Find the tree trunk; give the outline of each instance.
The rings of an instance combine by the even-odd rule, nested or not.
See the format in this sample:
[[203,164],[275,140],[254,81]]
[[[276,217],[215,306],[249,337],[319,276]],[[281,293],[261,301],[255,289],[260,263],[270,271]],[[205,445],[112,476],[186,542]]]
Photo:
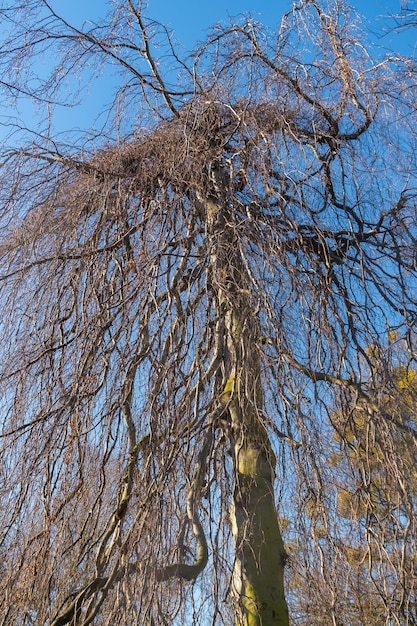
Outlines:
[[255,391],[256,406],[247,397],[248,389],[244,389],[240,378],[232,374],[222,395],[222,400],[227,406],[233,433],[233,456],[235,485],[231,513],[231,517],[235,546],[235,559],[233,577],[233,589],[236,599],[236,626],[288,626],[288,610],[284,594],[284,568],[286,555],[280,531],[274,500],[275,456],[265,428],[262,423],[261,404],[261,390],[256,388],[260,383],[258,374],[253,370],[249,372],[255,380],[245,381],[251,391]]
[[284,594],[284,568],[286,555],[280,531],[274,499],[274,484],[276,459],[266,430],[262,422],[262,388],[260,354],[258,348],[261,332],[250,290],[250,279],[234,235],[232,211],[212,201],[208,203],[208,221],[212,237],[211,263],[213,279],[215,283],[217,316],[222,321],[219,342],[222,346],[223,388],[221,399],[231,442],[234,474],[234,493],[230,512],[235,546],[235,557],[232,586],[235,599],[235,626],[289,626],[288,609]]
[[288,626],[288,610],[284,594],[284,583],[283,578],[285,558],[285,551],[280,532],[273,496],[271,474],[271,465],[265,449],[260,449],[253,441],[253,437],[242,437],[242,444],[235,445],[235,459],[237,468],[235,492],[231,515],[234,529],[236,556],[234,576],[234,590],[240,597],[240,603],[244,609],[241,615],[237,615],[236,626]]

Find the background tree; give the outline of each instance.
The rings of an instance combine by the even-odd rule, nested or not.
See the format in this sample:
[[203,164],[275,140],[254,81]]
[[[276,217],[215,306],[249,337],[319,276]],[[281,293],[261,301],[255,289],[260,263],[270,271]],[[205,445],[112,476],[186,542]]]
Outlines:
[[[3,151],[1,183],[0,297],[4,305],[2,328],[1,538],[1,624],[231,624],[242,626],[289,624],[284,594],[284,565],[288,561],[286,595],[293,623],[345,624],[354,603],[356,623],[366,623],[366,612],[353,600],[352,545],[372,559],[376,549],[384,552],[385,585],[375,582],[373,567],[357,570],[377,590],[379,623],[415,624],[415,486],[408,459],[415,458],[415,421],[400,422],[390,409],[395,401],[369,387],[370,345],[382,352],[388,327],[404,337],[407,359],[401,365],[406,373],[415,355],[412,331],[416,312],[415,87],[408,63],[391,59],[373,62],[354,35],[352,15],[343,3],[299,2],[283,19],[279,32],[269,34],[251,19],[216,28],[190,57],[181,57],[164,27],[151,21],[135,2],[117,3],[105,21],[79,30],[67,24],[45,0],[32,0],[0,9],[9,27],[0,54],[5,87],[14,98],[25,93],[51,107],[74,68],[87,81],[89,71],[109,62],[119,68],[122,81],[106,128],[71,140],[40,131]],[[364,448],[369,471],[380,463],[395,470],[387,515],[380,512],[380,502],[368,496],[366,520],[355,528],[340,509],[341,467],[352,467],[352,434],[357,426],[357,407],[369,414],[384,443]],[[59,59],[51,77],[33,79],[34,62],[45,57]],[[408,434],[400,447],[398,425]]]
[[[367,351],[370,378],[362,385],[372,402],[350,398],[349,408],[335,412],[332,418],[335,429],[334,439],[340,444],[328,459],[332,467],[333,483],[327,491],[327,497],[339,516],[338,540],[335,552],[329,544],[328,521],[323,515],[323,503],[312,497],[306,503],[307,523],[312,534],[319,538],[328,563],[337,557],[343,561],[338,567],[339,591],[345,589],[350,592],[339,594],[344,622],[351,624],[385,624],[387,598],[394,604],[389,608],[397,623],[415,623],[416,615],[415,597],[412,593],[402,597],[401,588],[412,589],[415,585],[415,561],[413,527],[416,495],[415,444],[417,381],[416,370],[401,365],[409,359],[403,351],[403,343],[395,333],[390,333],[385,349],[370,347]],[[305,607],[307,598],[314,593],[320,593],[320,572],[311,565],[302,567],[306,559],[305,545],[294,544],[293,557],[300,565],[295,571],[293,585],[300,590],[299,601]],[[318,624],[326,619],[322,608],[317,608],[315,613]],[[398,585],[400,571],[403,578],[403,585]],[[407,488],[402,481],[407,476]]]

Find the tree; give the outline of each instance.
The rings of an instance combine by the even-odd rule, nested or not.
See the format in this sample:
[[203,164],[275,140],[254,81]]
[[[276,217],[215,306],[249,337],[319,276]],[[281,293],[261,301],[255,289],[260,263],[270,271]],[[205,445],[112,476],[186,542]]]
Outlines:
[[414,2],[409,2],[409,0],[405,0],[400,3],[400,9],[399,13],[393,16],[395,23],[395,29],[399,29],[411,27],[416,25],[417,9]]
[[[118,68],[123,81],[102,132],[65,140],[44,128],[3,151],[1,182],[0,298],[4,305],[2,328],[1,539],[0,624],[227,624],[265,626],[289,624],[287,601],[293,623],[344,623],[351,587],[341,587],[350,564],[342,541],[347,528],[345,516],[335,513],[334,469],[327,460],[339,444],[348,464],[352,401],[374,415],[379,406],[367,386],[372,363],[366,347],[383,348],[388,327],[404,336],[410,360],[414,358],[413,331],[416,307],[415,84],[407,62],[395,59],[373,61],[354,34],[351,12],[342,2],[301,1],[284,17],[278,33],[268,34],[251,18],[215,28],[202,46],[183,59],[165,27],[154,23],[134,2],[119,3],[103,22],[77,29],[58,16],[46,0],[32,0],[0,9],[9,27],[0,55],[6,91],[17,100],[22,93],[51,109],[74,68],[82,81],[107,62]],[[414,624],[416,573],[398,552],[391,552],[388,571],[397,579],[378,590],[385,623]],[[416,546],[415,503],[409,492],[409,467],[397,446],[385,447],[381,461],[395,464],[408,524],[397,524],[396,544],[408,551]],[[360,535],[361,542],[383,546],[388,521],[383,517]],[[34,62],[45,57],[59,59],[51,76],[33,78]],[[390,414],[380,416],[387,442],[395,440]],[[415,454],[415,424],[407,423],[409,455]],[[343,406],[344,426],[334,419],[336,406]]]
[[[417,371],[401,364],[409,360],[403,349],[403,343],[395,333],[390,333],[385,350],[372,346],[366,351],[370,366],[368,382],[362,384],[372,402],[372,411],[368,402],[351,397],[347,409],[338,411],[331,417],[335,428],[334,438],[340,444],[329,458],[333,476],[333,494],[326,493],[338,515],[340,523],[338,549],[344,562],[344,571],[339,567],[339,576],[344,573],[338,589],[348,589],[350,594],[341,594],[341,601],[344,623],[377,625],[385,622],[387,598],[394,605],[390,607],[392,623],[416,623],[415,594],[402,595],[401,588],[409,589],[414,588],[415,564],[413,522],[417,490],[415,463],[415,439],[417,388]],[[328,533],[321,509],[322,503],[313,497],[307,503],[306,509],[312,531],[319,537],[328,562],[332,561],[332,551],[328,543]],[[320,589],[320,573],[310,566],[304,578],[298,571],[292,584],[303,590],[307,586]],[[295,558],[302,564],[304,546],[294,546]],[[322,610],[318,615],[318,624],[326,620]],[[396,591],[399,575],[404,579],[401,587]],[[302,604],[308,591],[300,594]],[[402,483],[406,475],[407,487]]]

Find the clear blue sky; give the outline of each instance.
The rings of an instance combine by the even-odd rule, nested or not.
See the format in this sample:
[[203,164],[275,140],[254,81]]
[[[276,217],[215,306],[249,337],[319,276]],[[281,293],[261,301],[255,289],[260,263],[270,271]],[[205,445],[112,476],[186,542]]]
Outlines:
[[[206,30],[215,23],[243,13],[250,13],[264,23],[273,27],[278,25],[283,14],[292,7],[292,0],[207,0],[203,1],[195,0],[149,0],[148,9],[148,14],[159,21],[171,24],[179,40],[187,44],[203,38]],[[406,5],[407,0],[350,0],[349,4],[362,15],[366,24],[372,29],[375,37],[379,38],[381,33],[389,22],[388,16],[399,15]],[[402,48],[408,44],[409,53],[414,45],[416,38],[416,29],[414,33],[410,32],[395,36],[386,36],[380,39],[382,45],[390,45],[394,42],[396,46]],[[408,0],[409,5],[417,7],[417,2],[413,0]]]
[[[278,27],[283,14],[291,8],[292,4],[290,0],[149,0],[146,13],[150,17],[169,26],[173,30],[175,39],[187,50],[192,49],[197,42],[203,40],[210,27],[218,22],[227,22],[229,18],[248,13],[270,28]],[[417,6],[416,0],[350,0],[350,4],[363,15],[364,25],[370,32],[370,41],[386,49],[395,49],[404,54],[411,55],[415,54],[417,28],[412,28],[389,33],[389,29],[394,23],[390,16],[399,15],[407,2],[412,6]],[[111,100],[113,79],[107,73],[98,83],[84,92],[82,105],[71,110],[59,110],[55,119],[60,130],[68,130],[75,127],[89,126],[96,117]],[[51,0],[51,4],[56,11],[78,27],[85,21],[96,21],[106,10],[107,3],[103,0]],[[24,121],[28,116],[26,104],[22,102],[17,115]]]
[[[231,17],[249,13],[260,21],[271,27],[277,26],[283,14],[292,7],[292,0],[152,0],[148,0],[147,14],[156,20],[171,26],[175,32],[176,38],[187,47],[192,47],[195,42],[204,38],[206,32],[215,22],[226,21]],[[390,23],[389,16],[400,15],[406,6],[417,8],[417,0],[348,0],[348,4],[355,8],[364,18],[365,22],[374,33],[375,37],[380,36],[385,27]],[[65,0],[52,0],[51,4],[59,12],[78,24],[85,19],[97,17],[106,4],[103,0],[73,0],[69,3]],[[395,41],[395,46],[402,48],[406,45],[410,54],[416,42],[416,28],[414,31],[381,38],[381,44],[389,46]]]

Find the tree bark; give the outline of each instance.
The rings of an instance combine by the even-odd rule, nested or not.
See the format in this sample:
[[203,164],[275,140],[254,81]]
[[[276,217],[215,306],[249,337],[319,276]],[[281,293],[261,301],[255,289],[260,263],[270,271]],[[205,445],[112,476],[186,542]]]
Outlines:
[[[257,398],[257,406],[252,406],[239,379],[233,376],[229,379],[221,400],[226,404],[232,427],[233,439],[233,458],[235,486],[231,510],[231,517],[235,548],[235,559],[233,577],[233,589],[236,599],[236,626],[289,626],[288,610],[284,593],[284,569],[286,556],[274,501],[275,457],[267,432],[263,424],[260,410],[261,390],[258,376],[252,371],[255,380],[251,381]],[[232,328],[232,336],[237,330]]]
[[235,600],[235,626],[289,626],[288,609],[284,592],[284,569],[286,556],[274,500],[274,486],[276,459],[266,430],[262,421],[262,390],[260,354],[257,348],[260,340],[260,324],[252,300],[250,289],[250,277],[244,264],[234,233],[232,210],[211,200],[208,205],[208,220],[213,242],[211,255],[212,275],[216,287],[217,317],[222,320],[221,327],[223,336],[219,341],[222,345],[223,386],[220,399],[226,419],[231,444],[234,475],[234,491],[230,513],[234,540],[235,556],[233,571],[232,588]]

